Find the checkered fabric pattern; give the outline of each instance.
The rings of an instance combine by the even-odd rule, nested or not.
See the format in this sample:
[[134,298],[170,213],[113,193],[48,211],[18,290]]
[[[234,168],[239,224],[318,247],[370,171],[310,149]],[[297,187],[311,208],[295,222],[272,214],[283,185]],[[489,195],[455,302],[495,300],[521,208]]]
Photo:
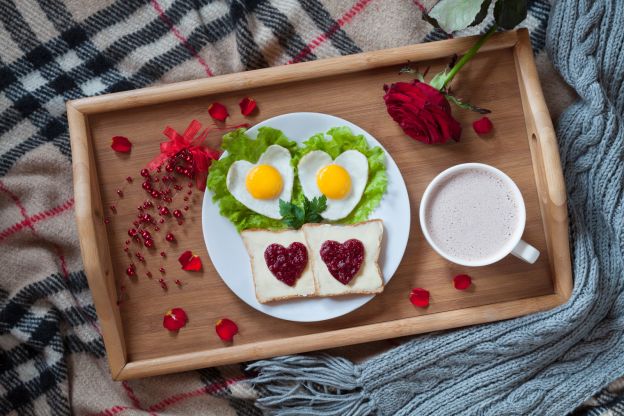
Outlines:
[[[250,386],[242,366],[230,366],[127,382],[111,381],[96,315],[82,266],[73,214],[74,203],[65,101],[82,97],[216,75],[440,39],[445,36],[420,20],[421,9],[433,3],[403,0],[144,0],[0,0],[0,337],[0,413],[26,415],[71,414],[215,414],[260,415],[253,400],[263,393]],[[543,75],[550,86],[557,83],[542,51],[550,4],[545,1],[531,1],[527,22]],[[553,91],[551,106],[556,114],[568,101]]]

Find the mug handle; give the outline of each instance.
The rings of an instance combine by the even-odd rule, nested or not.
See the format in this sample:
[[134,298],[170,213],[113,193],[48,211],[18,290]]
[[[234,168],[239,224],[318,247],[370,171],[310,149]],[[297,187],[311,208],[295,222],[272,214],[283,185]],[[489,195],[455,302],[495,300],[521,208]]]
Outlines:
[[524,261],[531,264],[535,263],[539,257],[540,253],[536,248],[522,240],[520,240],[516,246],[515,246],[511,252],[511,254]]

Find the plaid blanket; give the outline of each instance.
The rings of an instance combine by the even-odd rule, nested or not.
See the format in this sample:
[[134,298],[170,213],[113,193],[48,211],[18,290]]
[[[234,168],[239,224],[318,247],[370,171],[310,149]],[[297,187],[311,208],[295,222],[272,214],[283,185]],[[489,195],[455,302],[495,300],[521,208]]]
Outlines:
[[[440,39],[446,36],[419,20],[422,7],[430,7],[433,1],[381,0],[322,1],[318,0],[0,0],[0,212],[0,413],[34,415],[61,414],[228,414],[251,415],[260,414],[253,400],[263,394],[248,383],[242,366],[237,365],[127,382],[111,381],[96,315],[82,266],[73,212],[74,201],[65,105],[66,100],[158,84],[323,58]],[[529,16],[524,25],[529,28],[552,112],[556,115],[570,102],[571,96],[553,72],[542,50],[550,3],[538,0],[530,2]],[[594,398],[579,414],[621,408],[622,399],[617,387]],[[350,348],[352,354],[370,354],[374,349],[366,347]]]

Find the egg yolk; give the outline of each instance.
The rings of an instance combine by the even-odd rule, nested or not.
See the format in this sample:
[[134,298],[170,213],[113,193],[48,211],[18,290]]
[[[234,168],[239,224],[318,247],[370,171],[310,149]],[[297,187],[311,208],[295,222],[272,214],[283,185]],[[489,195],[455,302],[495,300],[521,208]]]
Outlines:
[[280,172],[272,166],[268,165],[258,165],[250,170],[246,177],[246,187],[249,193],[256,199],[272,199],[277,197],[281,192],[283,188],[283,181]]
[[343,199],[349,194],[351,187],[351,181],[349,173],[342,166],[335,164],[330,164],[318,170],[317,177],[317,185],[322,194],[331,199]]

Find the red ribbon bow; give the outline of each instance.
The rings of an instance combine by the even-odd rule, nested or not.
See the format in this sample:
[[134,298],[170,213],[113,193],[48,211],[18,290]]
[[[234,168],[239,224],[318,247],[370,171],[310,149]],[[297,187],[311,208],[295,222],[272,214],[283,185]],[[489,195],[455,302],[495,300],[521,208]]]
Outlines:
[[160,154],[153,159],[146,167],[151,171],[155,170],[160,166],[169,158],[174,156],[186,149],[190,152],[193,158],[192,165],[192,171],[196,182],[196,186],[200,191],[205,191],[208,169],[211,164],[212,160],[216,160],[222,155],[220,151],[207,147],[204,143],[210,130],[207,128],[200,132],[202,126],[200,122],[193,119],[182,135],[168,125],[162,133],[170,140],[160,144]]

